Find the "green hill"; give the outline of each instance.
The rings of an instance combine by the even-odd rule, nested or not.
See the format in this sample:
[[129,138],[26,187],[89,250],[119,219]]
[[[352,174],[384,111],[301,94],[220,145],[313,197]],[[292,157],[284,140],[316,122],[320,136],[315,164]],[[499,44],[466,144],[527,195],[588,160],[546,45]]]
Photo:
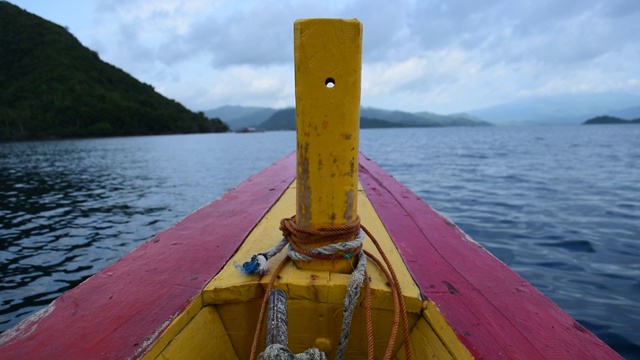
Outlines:
[[[271,131],[274,130],[296,130],[296,114],[294,108],[287,108],[277,111],[265,121],[258,125],[258,129]],[[360,120],[360,128],[379,128],[402,127],[404,125],[383,120],[361,117]]]
[[270,131],[275,130],[296,130],[296,116],[294,108],[285,108],[287,109],[278,110],[273,114],[266,120],[258,125],[257,127],[262,130],[266,130]]
[[360,111],[360,116],[362,117],[374,119],[380,119],[403,126],[416,126],[424,127],[441,126],[440,124],[412,113],[396,110],[388,110],[369,107],[362,107]]
[[229,131],[227,125],[218,119],[209,120],[203,113],[194,113],[175,101],[166,98],[155,91],[151,85],[142,83],[120,69],[102,61],[97,53],[85,47],[63,27],[43,19],[5,1],[0,1],[0,140],[14,140],[71,137],[164,134]]

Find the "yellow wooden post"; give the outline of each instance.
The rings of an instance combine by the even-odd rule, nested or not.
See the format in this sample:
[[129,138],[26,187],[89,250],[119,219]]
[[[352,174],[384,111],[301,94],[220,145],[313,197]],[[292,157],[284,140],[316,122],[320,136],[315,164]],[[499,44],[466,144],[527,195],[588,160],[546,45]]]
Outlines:
[[[357,217],[360,87],[361,79],[362,25],[358,20],[322,19],[306,19],[296,21],[294,25],[294,43],[295,65],[297,143],[297,207],[296,214],[297,224],[315,229],[352,223]],[[351,270],[351,262],[347,260],[296,262],[297,267],[347,272]]]

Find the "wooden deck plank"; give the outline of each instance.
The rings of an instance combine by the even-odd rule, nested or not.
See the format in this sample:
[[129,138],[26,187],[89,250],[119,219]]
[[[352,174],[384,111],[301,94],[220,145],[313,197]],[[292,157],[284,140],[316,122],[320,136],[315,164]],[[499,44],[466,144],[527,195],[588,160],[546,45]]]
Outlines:
[[394,179],[366,156],[360,155],[360,182],[383,222],[424,295],[435,302],[460,339],[475,357],[522,359],[541,358],[620,359],[621,357],[594,335],[583,327],[530,284],[472,240],[452,223],[432,209],[417,196]]
[[216,358],[222,360],[238,360],[238,357],[225,330],[217,310],[215,306],[205,306],[192,320],[168,345],[155,359],[160,360],[191,359],[205,359],[210,358],[211,354],[216,354]]
[[120,260],[60,297],[41,312],[0,335],[0,359],[87,359],[91,358],[118,359],[134,358],[144,353],[174,318],[198,296],[207,282],[219,272],[253,228],[292,182],[295,175],[295,156],[291,154],[247,180],[215,201],[198,210],[170,228],[160,233]]
[[[430,359],[435,360],[449,360],[458,359],[453,357],[449,351],[442,342],[438,335],[427,321],[425,317],[420,317],[411,331],[410,337],[411,339],[411,354],[412,358],[424,360]],[[406,350],[403,344],[396,356],[396,360],[403,360],[407,358]],[[461,359],[471,359],[470,355],[466,356]]]

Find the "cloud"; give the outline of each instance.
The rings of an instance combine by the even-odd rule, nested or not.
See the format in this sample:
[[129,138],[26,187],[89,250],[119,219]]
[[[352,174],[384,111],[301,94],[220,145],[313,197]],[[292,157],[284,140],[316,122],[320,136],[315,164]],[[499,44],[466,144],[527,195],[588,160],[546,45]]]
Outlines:
[[284,3],[274,2],[269,4],[262,2],[252,8],[235,13],[223,19],[217,19],[211,16],[196,24],[188,35],[183,39],[192,47],[198,47],[207,52],[211,57],[212,66],[221,67],[243,64],[254,65],[263,65],[290,62],[292,55],[292,21],[283,21],[282,14],[288,13],[292,10]]
[[268,2],[264,1],[200,0],[99,0],[96,9],[96,27],[93,43],[103,58],[117,65],[191,108],[206,109],[229,103],[251,105],[293,105],[293,23],[297,18],[320,17],[359,18],[364,25],[363,50],[363,103],[382,107],[451,112],[492,105],[523,96],[593,91],[625,91],[639,93],[640,63],[640,45],[636,39],[640,29],[640,2],[633,0],[591,0],[560,2],[549,0],[530,2],[503,0],[465,0],[451,1],[429,0],[319,2],[310,0]]

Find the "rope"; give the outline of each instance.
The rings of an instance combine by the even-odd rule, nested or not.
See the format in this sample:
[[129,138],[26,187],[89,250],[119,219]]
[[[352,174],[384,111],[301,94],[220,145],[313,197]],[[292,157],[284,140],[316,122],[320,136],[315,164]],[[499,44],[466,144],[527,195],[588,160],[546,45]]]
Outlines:
[[360,289],[365,279],[365,269],[367,256],[361,253],[357,266],[353,272],[347,288],[347,293],[344,302],[343,319],[341,335],[336,356],[336,360],[340,360],[343,358],[350,332],[352,318],[358,298],[360,294]]
[[[359,255],[357,264],[350,278],[344,302],[342,329],[336,357],[339,360],[343,358],[348,341],[353,314],[360,294],[360,289],[364,283],[365,289],[365,304],[368,344],[367,355],[369,359],[373,359],[374,348],[372,316],[371,311],[371,296],[370,279],[365,271],[367,258],[373,260],[384,274],[392,292],[394,307],[394,319],[391,333],[385,354],[384,359],[391,359],[400,321],[402,318],[405,350],[407,359],[411,360],[408,323],[404,301],[397,277],[388,259],[376,239],[365,227],[361,226],[359,216],[353,223],[345,225],[318,229],[316,230],[295,224],[295,216],[281,220],[280,228],[283,234],[283,239],[270,249],[262,253],[253,255],[250,260],[241,265],[235,264],[238,269],[246,274],[252,274],[265,275],[268,271],[268,260],[280,252],[285,246],[289,245],[288,253],[278,266],[271,278],[264,297],[252,346],[250,359],[256,359],[257,349],[261,333],[268,296],[278,275],[282,269],[291,259],[296,260],[309,261],[315,259],[331,260],[338,259],[348,259],[354,256]],[[384,262],[378,259],[370,253],[362,249],[362,244],[365,234],[370,238],[383,258]],[[355,237],[353,240],[316,247],[320,244],[341,239],[347,239]]]
[[373,326],[371,304],[371,279],[365,271],[365,277],[366,275],[365,284],[365,309],[366,325],[366,329],[368,341],[368,346],[367,353],[368,359],[374,359],[374,347]]
[[293,354],[287,347],[278,344],[274,344],[267,347],[264,352],[260,354],[258,360],[280,360],[284,359],[291,360],[327,360],[326,355],[317,348],[311,348],[302,353],[298,354]]
[[391,354],[394,347],[397,334],[400,317],[399,313],[400,308],[400,304],[399,297],[397,291],[397,287],[393,286],[394,283],[389,272],[384,267],[381,261],[365,250],[363,250],[376,264],[379,268],[384,274],[390,287],[391,287],[394,306],[394,315],[392,329],[387,346],[384,358],[386,360],[391,358]]
[[[242,264],[235,264],[236,268],[248,275],[257,274],[263,276],[268,272],[268,260],[283,250],[285,246],[289,245],[288,254],[293,260],[304,261],[310,261],[314,259],[332,260],[341,259],[348,259],[360,253],[364,237],[364,233],[360,229],[360,217],[350,224],[316,230],[295,224],[295,216],[281,220],[280,228],[284,237],[273,247],[265,252],[253,255],[249,261]],[[349,239],[354,237],[353,240],[316,247],[311,247],[308,245],[315,245],[341,239]]]
[[382,248],[378,242],[373,235],[366,227],[362,226],[362,230],[364,231],[374,244],[376,248],[382,257],[392,277],[394,286],[398,294],[398,298],[403,322],[403,333],[404,343],[406,351],[406,359],[411,360],[410,341],[410,334],[408,326],[408,321],[406,313],[406,308],[403,295],[402,295],[398,279],[392,266],[390,261],[387,257]]
[[267,298],[268,300],[268,295],[272,288],[279,273],[290,260],[289,256],[285,256],[278,266],[273,276],[272,276],[265,292],[266,296],[264,296],[259,315],[258,319],[258,323],[254,337],[252,346],[251,351],[250,359],[252,360],[256,359],[258,345],[260,337],[266,309],[268,304]]

